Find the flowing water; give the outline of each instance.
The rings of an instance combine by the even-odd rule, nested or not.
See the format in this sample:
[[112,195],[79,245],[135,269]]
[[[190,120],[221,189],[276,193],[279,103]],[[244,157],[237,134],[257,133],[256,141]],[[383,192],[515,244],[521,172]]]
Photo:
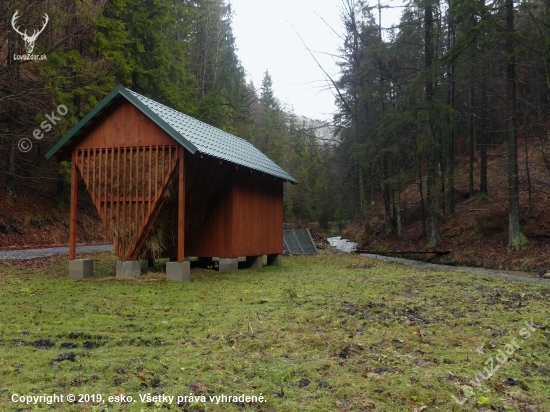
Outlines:
[[348,252],[352,252],[356,250],[357,244],[346,239],[344,239],[340,236],[335,236],[337,237],[331,237],[327,238],[327,240],[331,246],[332,246],[336,248],[341,251]]

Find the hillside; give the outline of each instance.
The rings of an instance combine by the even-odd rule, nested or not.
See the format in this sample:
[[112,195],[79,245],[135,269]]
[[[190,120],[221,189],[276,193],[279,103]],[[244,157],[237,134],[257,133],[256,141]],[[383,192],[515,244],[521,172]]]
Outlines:
[[[35,172],[38,176],[30,176],[21,184],[17,186],[16,197],[10,197],[5,190],[0,190],[0,248],[26,248],[46,246],[67,246],[69,238],[68,184],[65,184],[65,190],[59,202],[55,198],[57,181],[54,175],[45,168]],[[90,199],[83,187],[80,187],[79,194],[77,221],[77,244],[100,244],[108,242],[100,220]],[[51,160],[52,170],[55,162]]]
[[[549,268],[550,262],[550,177],[539,153],[533,149],[532,142],[528,142],[529,169],[531,185],[531,202],[529,202],[529,188],[526,163],[525,142],[522,138],[518,150],[520,193],[521,223],[523,232],[530,240],[530,246],[525,250],[517,253],[508,251],[506,247],[508,239],[507,168],[506,145],[497,147],[488,152],[488,199],[483,199],[476,194],[479,187],[479,163],[475,162],[474,175],[475,197],[470,197],[468,191],[468,174],[469,164],[467,155],[458,156],[456,164],[455,213],[441,216],[439,223],[440,242],[436,250],[451,250],[450,254],[437,257],[433,254],[411,254],[406,257],[425,259],[437,262],[513,270],[535,271],[540,267]],[[426,239],[422,235],[422,217],[419,205],[420,196],[417,182],[413,182],[402,193],[403,209],[403,238],[399,239],[395,231],[387,235],[385,231],[383,202],[379,199],[369,213],[373,235],[365,236],[360,223],[354,223],[345,231],[345,236],[360,243],[362,249],[373,251],[413,251],[426,250]]]

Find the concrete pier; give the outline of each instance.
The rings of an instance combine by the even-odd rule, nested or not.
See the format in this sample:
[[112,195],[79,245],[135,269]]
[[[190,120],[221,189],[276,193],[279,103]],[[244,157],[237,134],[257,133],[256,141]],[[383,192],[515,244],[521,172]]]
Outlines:
[[116,277],[137,277],[141,276],[143,266],[143,262],[145,262],[146,270],[147,261],[136,261],[116,261]]
[[166,262],[166,281],[185,282],[190,282],[190,263],[188,260],[183,262]]
[[76,279],[88,278],[93,276],[93,272],[94,264],[93,260],[83,259],[76,259],[72,260],[69,260],[69,277]]
[[282,265],[282,254],[268,254],[267,257],[267,265],[272,266],[278,266]]
[[220,256],[219,263],[219,272],[229,272],[238,270],[238,258],[221,258]]
[[263,266],[262,260],[262,256],[261,255],[259,256],[247,256],[246,259],[246,267],[248,268],[261,269]]

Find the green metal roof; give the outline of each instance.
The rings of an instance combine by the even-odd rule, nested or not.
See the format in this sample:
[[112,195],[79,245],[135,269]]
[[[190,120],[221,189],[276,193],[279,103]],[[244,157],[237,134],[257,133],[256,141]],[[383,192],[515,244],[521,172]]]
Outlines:
[[63,147],[71,144],[71,139],[76,136],[98,116],[102,113],[102,110],[109,106],[114,99],[122,96],[135,106],[184,147],[193,154],[199,152],[271,175],[296,184],[297,181],[249,142],[161,104],[119,85],[91,111],[46,154],[47,159],[51,158],[55,153]]

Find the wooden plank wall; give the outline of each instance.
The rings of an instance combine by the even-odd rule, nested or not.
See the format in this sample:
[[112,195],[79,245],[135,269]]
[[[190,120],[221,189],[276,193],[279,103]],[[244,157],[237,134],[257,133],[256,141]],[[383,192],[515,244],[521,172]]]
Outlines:
[[232,243],[231,188],[231,178],[234,165],[209,156],[196,153],[195,155],[188,154],[186,164],[187,189],[186,194],[186,252],[188,256],[208,257],[219,256],[227,253]]
[[283,181],[272,176],[255,171],[245,170],[241,168],[233,173],[232,215],[233,223],[233,245],[232,252],[233,256],[255,256],[265,254],[271,254],[282,253],[283,245]]
[[101,116],[101,121],[97,121],[90,131],[86,131],[87,135],[77,146],[77,148],[95,148],[128,147],[172,145],[176,142],[165,132],[138,109],[125,100],[124,102],[114,107],[111,112],[107,112]]
[[[218,189],[222,195],[209,209],[200,226],[187,236],[194,236],[194,242],[186,249],[189,256],[210,257],[227,257],[256,256],[266,254],[282,253],[283,243],[282,239],[283,221],[283,182],[268,175],[242,167],[238,168],[232,164],[228,166],[215,162],[210,164],[211,172],[230,177]],[[187,219],[193,219],[191,210],[186,210]],[[198,194],[187,193],[188,198]],[[193,175],[188,175],[188,179],[193,179]]]

